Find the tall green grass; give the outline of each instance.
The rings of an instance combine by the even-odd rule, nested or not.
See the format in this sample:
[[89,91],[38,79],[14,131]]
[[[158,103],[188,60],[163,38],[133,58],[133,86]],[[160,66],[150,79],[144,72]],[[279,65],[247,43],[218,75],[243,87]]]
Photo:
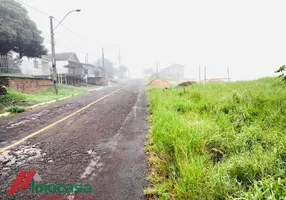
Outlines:
[[151,131],[147,148],[151,170],[149,178],[153,186],[144,192],[160,199],[282,199],[286,197],[286,85],[280,80],[272,78],[265,78],[254,81],[227,83],[220,83],[198,84],[186,88],[186,94],[183,90],[169,89],[149,89],[148,94],[151,117],[150,116]]

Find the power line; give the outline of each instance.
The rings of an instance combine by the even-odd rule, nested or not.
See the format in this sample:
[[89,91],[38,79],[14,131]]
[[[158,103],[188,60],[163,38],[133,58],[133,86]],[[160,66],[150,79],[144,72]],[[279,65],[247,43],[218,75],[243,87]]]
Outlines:
[[[17,1],[36,11],[46,16],[50,17],[51,15],[48,14],[30,5],[26,3],[21,0],[15,0]],[[59,25],[63,26],[66,29],[73,34],[79,38],[83,41],[86,43],[84,44],[90,45],[90,43],[86,41],[83,37],[80,36],[72,30],[62,23],[59,24]],[[73,46],[74,45],[69,44],[65,42],[64,41],[64,45],[62,42],[60,42],[61,44],[69,47],[69,48]],[[60,21],[53,17],[55,21],[57,21],[59,23]],[[46,40],[50,43],[50,39],[45,38],[47,39]]]
[[49,16],[51,16],[46,13],[38,9],[31,6],[24,2],[20,0],[16,0],[19,2],[25,5],[38,12],[44,15]]
[[[73,31],[63,24],[62,23],[58,25],[61,25],[65,28],[76,36],[83,40],[84,40],[84,39]],[[61,22],[55,18],[54,17],[55,21],[57,21],[59,23]]]
[[[19,2],[38,12],[49,17],[50,16],[52,16],[48,14],[32,6],[31,6],[28,4],[20,0],[16,0]],[[69,28],[63,24],[62,23],[58,25],[61,25],[76,36],[83,40],[84,40],[84,39]],[[60,22],[60,21],[55,18],[54,17],[55,21]]]

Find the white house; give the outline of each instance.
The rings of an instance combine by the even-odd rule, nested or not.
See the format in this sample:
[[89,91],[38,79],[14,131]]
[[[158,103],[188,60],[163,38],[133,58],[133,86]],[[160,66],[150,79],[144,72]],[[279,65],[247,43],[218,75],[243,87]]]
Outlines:
[[14,62],[14,66],[9,66],[12,67],[19,68],[22,74],[34,76],[50,76],[52,73],[52,63],[50,59],[46,56],[42,56],[42,58],[31,58],[25,57],[25,56],[20,59],[19,56],[19,54],[13,51],[10,51],[9,54],[9,58],[11,58]]
[[[75,52],[68,52],[66,53],[57,53],[56,56],[56,63],[57,73],[60,74],[78,74],[76,75],[84,74],[83,70],[84,70],[83,66],[80,63],[80,61]],[[47,56],[51,59],[52,58],[51,54],[50,54]]]
[[[88,78],[95,78],[98,71],[99,71],[99,74],[102,74],[101,69],[93,65],[86,63],[81,63],[79,59],[76,54],[76,53],[72,52],[68,52],[66,53],[57,53],[56,56],[56,65],[58,78],[58,82],[60,83],[71,84],[75,85],[75,80],[76,78],[76,83],[86,82],[87,83],[88,82]],[[53,56],[49,55],[47,56],[50,58]]]

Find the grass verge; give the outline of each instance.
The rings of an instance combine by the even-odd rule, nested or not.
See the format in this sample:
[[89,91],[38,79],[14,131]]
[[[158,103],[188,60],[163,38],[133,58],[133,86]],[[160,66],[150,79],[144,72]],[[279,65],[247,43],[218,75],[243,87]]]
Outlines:
[[7,112],[14,113],[18,113],[25,112],[26,109],[24,107],[20,106],[8,106],[7,108],[6,106],[4,110]]
[[53,91],[53,89],[49,89],[45,91],[33,94],[26,94],[15,91],[9,88],[6,88],[8,93],[8,94],[0,96],[0,103],[2,106],[2,110],[0,107],[0,111],[4,112],[4,110],[7,110],[13,107],[24,107],[34,105],[40,103],[47,102],[55,100],[59,100],[65,97],[81,95],[85,94],[89,91],[76,88],[68,88],[59,86],[59,93],[57,96]]
[[153,186],[144,191],[149,197],[157,199],[284,199],[286,194],[286,86],[280,79],[266,78],[254,81],[227,83],[196,84],[186,88],[186,94],[183,90],[169,89],[151,89],[147,92],[150,105],[150,115],[151,131],[146,149],[149,156],[150,171],[149,179]]

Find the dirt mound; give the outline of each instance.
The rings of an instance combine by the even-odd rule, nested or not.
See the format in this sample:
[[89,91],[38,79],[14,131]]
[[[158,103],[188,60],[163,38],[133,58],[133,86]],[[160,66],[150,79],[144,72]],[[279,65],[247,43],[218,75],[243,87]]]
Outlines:
[[193,84],[197,84],[196,83],[195,81],[185,81],[187,82],[183,82],[178,85],[179,86],[185,86],[185,87]]
[[171,85],[168,81],[160,79],[155,79],[151,81],[148,85],[148,86],[159,87],[170,87]]

